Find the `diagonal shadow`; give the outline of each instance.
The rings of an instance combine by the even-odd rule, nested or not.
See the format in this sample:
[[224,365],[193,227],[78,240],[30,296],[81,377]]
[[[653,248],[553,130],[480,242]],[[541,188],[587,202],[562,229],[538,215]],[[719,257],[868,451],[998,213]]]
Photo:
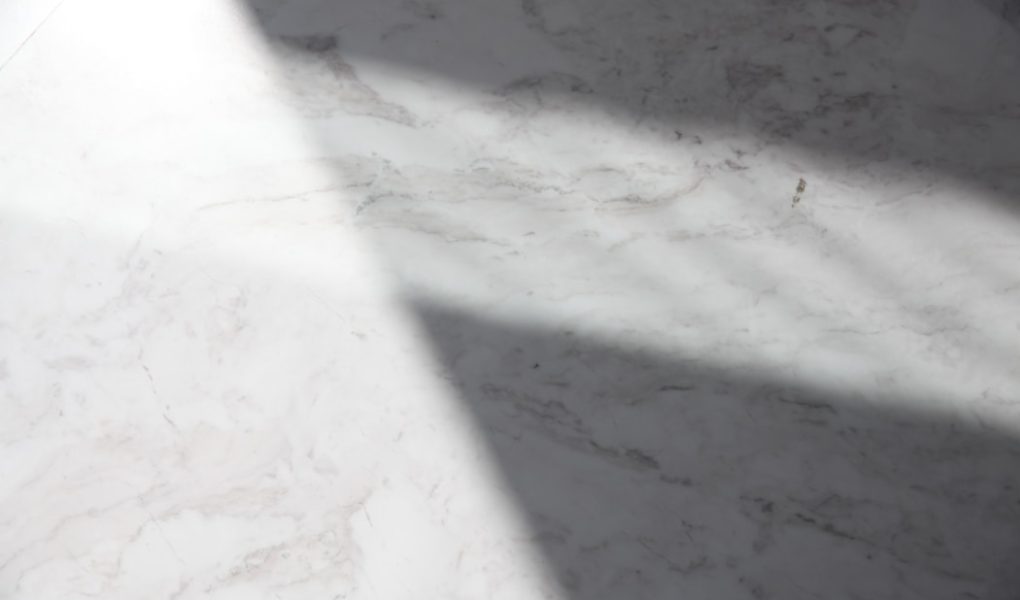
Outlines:
[[[543,125],[530,122],[596,106],[662,133],[677,144],[692,145],[679,155],[717,162],[706,171],[725,177],[730,169],[751,169],[748,154],[767,152],[772,145],[829,157],[859,182],[877,177],[876,203],[894,203],[904,198],[887,183],[917,178],[920,188],[940,187],[942,177],[956,178],[983,193],[954,189],[953,208],[990,200],[1009,213],[1020,193],[1020,76],[1020,41],[1020,0],[932,0],[921,4],[892,0],[840,0],[812,5],[800,1],[722,0],[718,2],[591,0],[243,0],[278,59],[293,104],[338,168],[350,155],[336,156],[335,141],[354,134],[342,114],[389,126],[380,137],[400,140],[391,127],[428,130],[434,125],[363,81],[351,62],[403,67],[408,79],[421,78],[420,96],[438,80],[483,93],[476,105],[515,126],[541,131]],[[880,251],[853,239],[842,245],[830,241],[849,277],[911,295],[913,291],[897,285],[897,266],[887,264]],[[608,188],[621,187],[611,201],[642,205],[685,200],[677,185],[689,176],[681,167],[652,198],[641,197],[649,188],[609,160]],[[753,184],[736,192],[749,206],[764,207],[773,201],[768,163]],[[954,257],[962,267],[1003,284],[1016,278],[991,262],[969,262]],[[1012,366],[1003,345],[988,339],[982,351],[987,362]],[[416,183],[415,198],[446,191]],[[518,183],[522,194],[534,195],[539,179]],[[480,156],[483,168],[506,161],[503,156]],[[464,169],[448,173],[451,179],[477,168],[465,159]],[[729,149],[692,147],[710,143],[712,136]],[[377,190],[357,211],[387,195]],[[827,227],[807,221],[820,239]],[[914,188],[919,204],[935,199]],[[516,177],[529,167],[521,164],[507,176]],[[591,185],[573,180],[586,195]],[[945,240],[930,239],[932,246],[945,247]],[[390,162],[382,158],[375,167],[381,171]]]
[[569,599],[618,598],[1017,598],[1020,582],[1016,567],[1020,548],[1020,442],[989,429],[977,429],[931,413],[934,398],[869,397],[841,389],[623,347],[561,331],[493,321],[420,299],[410,302],[465,405],[483,431],[508,486],[533,527],[534,539]]
[[[724,131],[752,141],[735,150],[734,162],[769,147],[793,148],[819,159],[831,160],[856,173],[875,167],[898,177],[907,172],[956,177],[1013,210],[1020,187],[1020,5],[1017,0],[932,0],[915,4],[899,0],[842,0],[829,2],[730,0],[707,2],[648,0],[393,0],[246,0],[265,36],[297,52],[335,61],[334,54],[393,65],[506,99],[528,115],[552,106],[586,107],[605,111],[680,145],[697,145]],[[338,80],[353,76],[347,66],[337,71]],[[400,113],[375,115],[400,122]]]
[[[1020,444],[1003,432],[970,426],[930,408],[950,399],[875,395],[672,355],[634,349],[565,332],[489,320],[418,298],[408,301],[469,412],[474,416],[565,597],[578,600],[604,598],[1018,598],[1020,579],[1012,565],[1020,555]],[[382,101],[342,59],[346,54],[427,72],[538,110],[548,102],[605,109],[687,144],[702,143],[700,132],[732,129],[768,145],[800,148],[862,168],[881,163],[895,172],[925,169],[967,181],[1010,208],[1020,187],[1020,80],[990,82],[969,70],[986,58],[1003,72],[1020,53],[1015,29],[997,27],[998,17],[1015,19],[1011,3],[970,3],[972,20],[941,23],[974,46],[938,48],[937,56],[966,54],[947,78],[920,67],[931,45],[916,39],[915,20],[939,20],[938,10],[889,0],[826,3],[820,14],[809,3],[731,0],[710,3],[612,0],[506,1],[347,0],[343,2],[247,0],[264,34],[281,52],[325,61],[336,82],[313,81],[317,97],[303,97],[304,109],[325,113],[337,102],[399,125],[408,119],[402,108]],[[994,133],[975,124],[978,119],[999,124]]]

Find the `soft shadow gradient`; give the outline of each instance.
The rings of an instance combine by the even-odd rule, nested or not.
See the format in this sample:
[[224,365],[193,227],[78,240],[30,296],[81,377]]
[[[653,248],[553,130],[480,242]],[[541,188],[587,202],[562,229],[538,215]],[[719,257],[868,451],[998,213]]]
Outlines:
[[748,369],[727,368],[686,357],[632,349],[563,331],[490,320],[421,299],[410,302],[469,412],[475,417],[549,564],[570,599],[663,598],[819,598],[1016,599],[1020,593],[1020,442],[989,428],[973,427],[930,411],[937,398],[908,398],[851,391]]
[[1020,0],[840,0],[820,3],[801,0],[716,0],[712,2],[645,0],[346,0],[337,3],[318,0],[246,0],[266,37],[291,49],[327,59],[336,54],[395,65],[498,96],[519,99],[527,105],[561,102],[608,111],[636,127],[645,127],[678,144],[699,144],[717,132],[735,132],[755,141],[735,156],[769,147],[791,148],[836,161],[855,172],[879,166],[892,173],[926,173],[951,176],[986,192],[981,195],[1015,211],[1020,180]]

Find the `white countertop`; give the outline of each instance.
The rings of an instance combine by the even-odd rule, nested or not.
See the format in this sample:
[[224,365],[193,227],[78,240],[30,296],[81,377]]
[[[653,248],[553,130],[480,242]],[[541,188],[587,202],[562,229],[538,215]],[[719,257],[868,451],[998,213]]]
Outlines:
[[1020,529],[1020,29],[994,12],[1009,4],[960,0],[841,2],[550,0],[251,0],[70,0],[0,3],[0,357],[0,599],[564,599],[1016,598]]

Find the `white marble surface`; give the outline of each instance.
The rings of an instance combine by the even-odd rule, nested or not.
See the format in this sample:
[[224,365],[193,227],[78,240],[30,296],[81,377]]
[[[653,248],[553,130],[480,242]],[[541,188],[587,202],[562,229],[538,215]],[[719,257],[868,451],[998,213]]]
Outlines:
[[1017,598],[1020,580],[1020,37],[1011,3],[955,0],[834,2],[553,0],[113,1],[9,2],[0,3],[0,479],[0,598],[227,599]]

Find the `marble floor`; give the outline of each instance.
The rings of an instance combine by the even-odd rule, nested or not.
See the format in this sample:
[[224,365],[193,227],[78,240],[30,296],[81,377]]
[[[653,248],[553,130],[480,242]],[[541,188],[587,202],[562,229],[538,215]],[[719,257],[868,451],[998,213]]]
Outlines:
[[1012,0],[107,0],[4,0],[0,7],[0,599],[494,599],[499,600],[720,599],[1020,599],[1020,6]]

